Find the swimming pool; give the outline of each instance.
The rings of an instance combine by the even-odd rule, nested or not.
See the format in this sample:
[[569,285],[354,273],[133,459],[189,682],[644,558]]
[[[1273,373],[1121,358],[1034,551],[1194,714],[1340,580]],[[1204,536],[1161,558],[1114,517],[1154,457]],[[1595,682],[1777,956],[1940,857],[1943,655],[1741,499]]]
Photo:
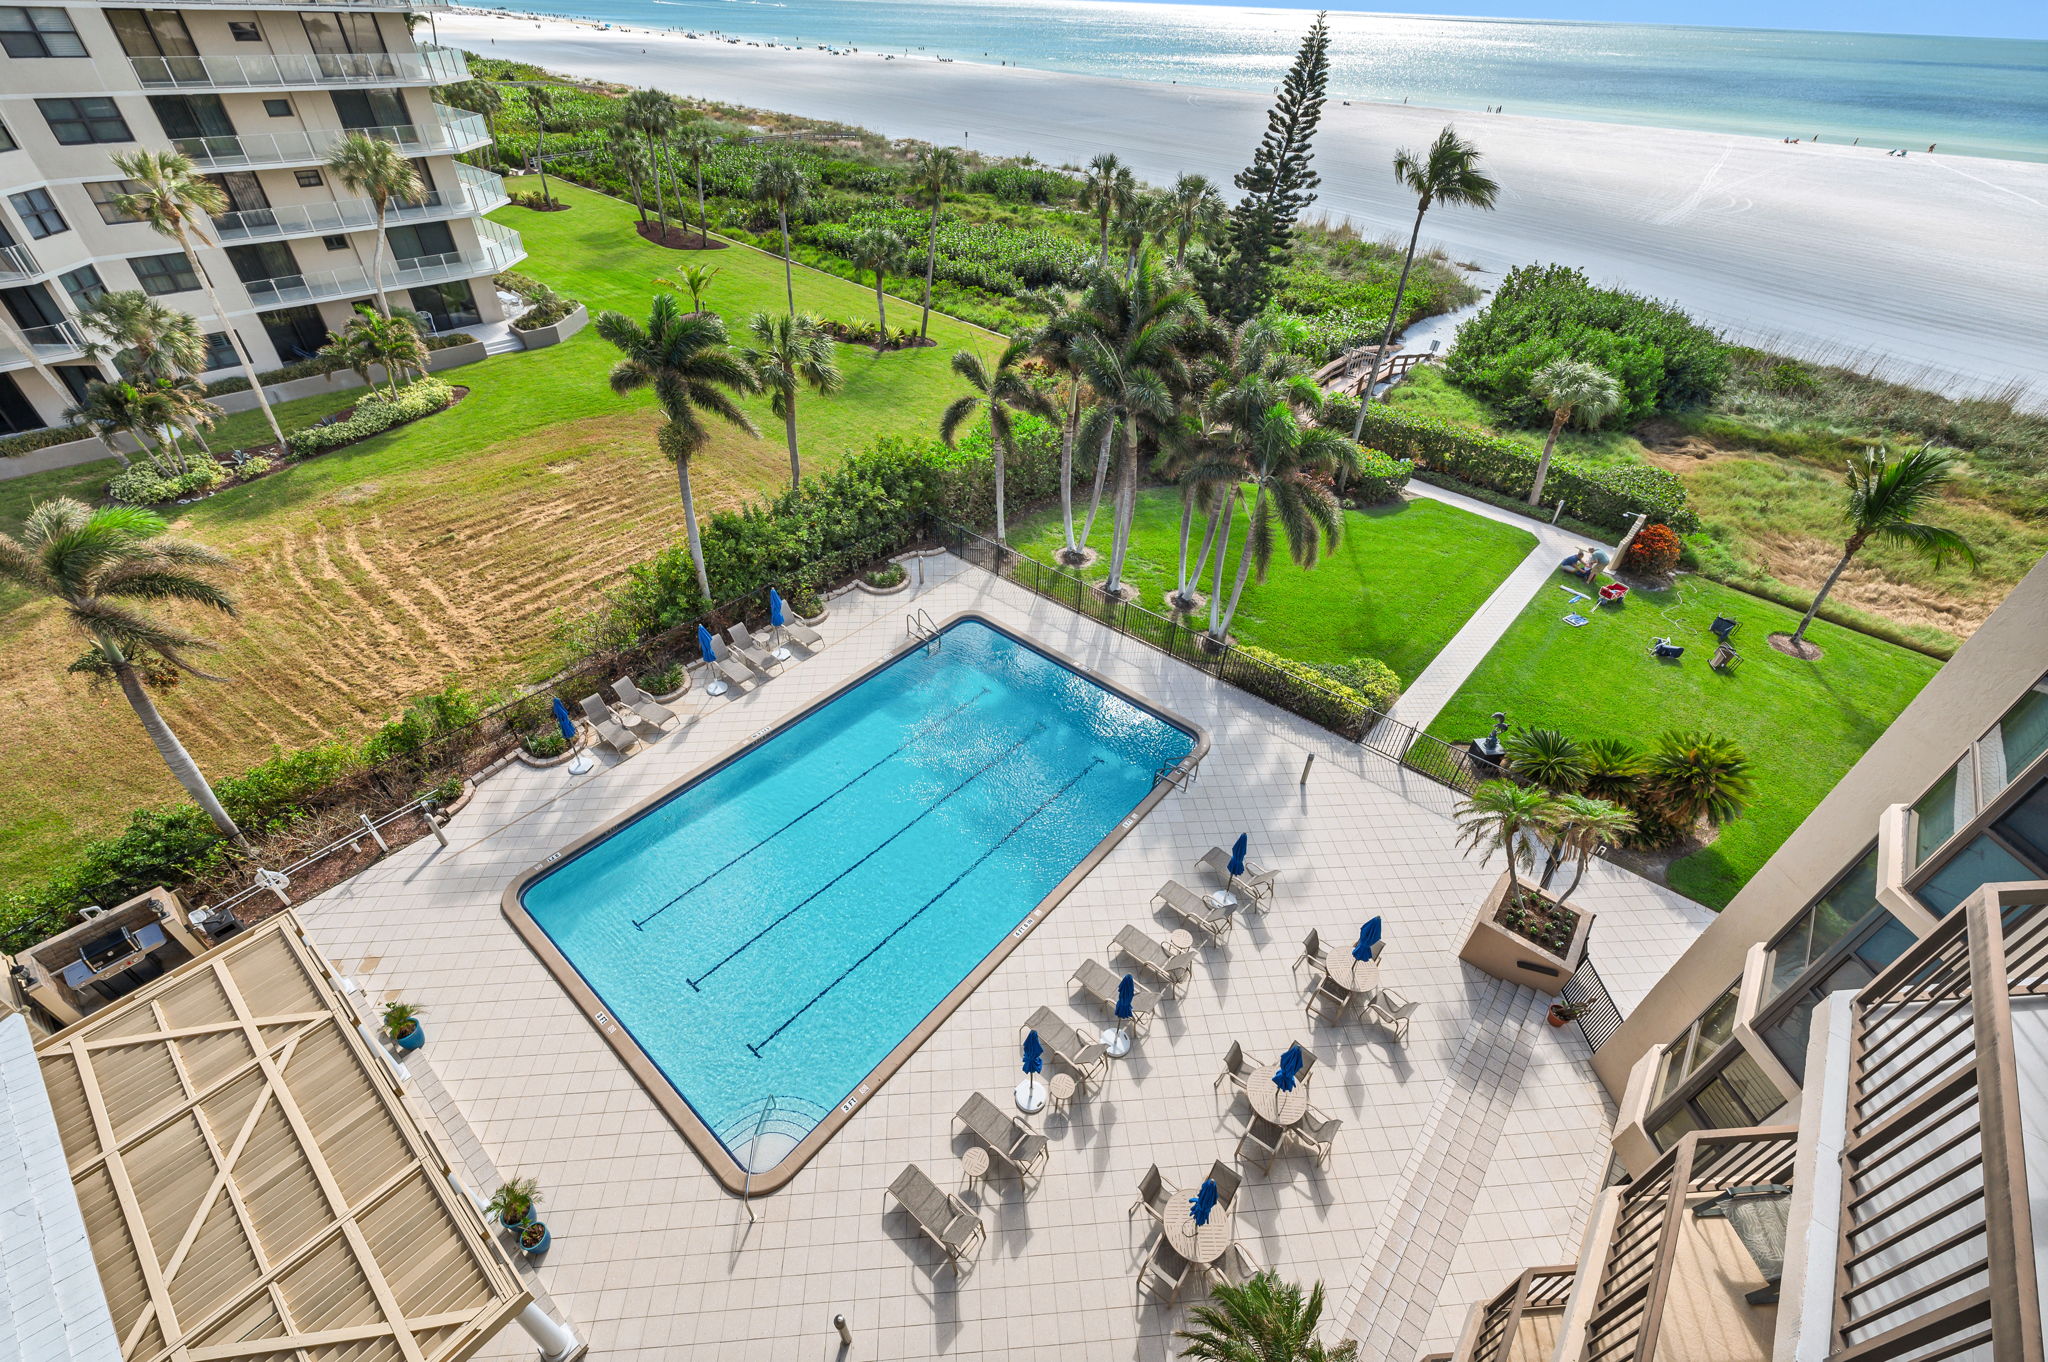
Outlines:
[[767,1190],[792,1174],[1091,865],[1169,787],[1161,775],[1199,759],[1207,741],[1194,729],[975,616],[963,616],[723,759],[520,878],[506,893],[506,910],[727,1185]]

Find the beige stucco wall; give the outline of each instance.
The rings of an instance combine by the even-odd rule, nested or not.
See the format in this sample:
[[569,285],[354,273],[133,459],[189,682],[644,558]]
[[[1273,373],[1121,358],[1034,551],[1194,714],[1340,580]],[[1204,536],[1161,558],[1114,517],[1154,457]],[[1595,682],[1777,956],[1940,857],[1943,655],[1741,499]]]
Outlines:
[[1884,809],[1914,800],[2048,668],[2048,560],[2042,561],[2013,591],[1672,967],[1594,1057],[1594,1067],[1611,1094],[1622,1096],[1632,1067],[1652,1046],[1665,1044],[1741,973],[1748,947],[1776,933],[1873,841]]

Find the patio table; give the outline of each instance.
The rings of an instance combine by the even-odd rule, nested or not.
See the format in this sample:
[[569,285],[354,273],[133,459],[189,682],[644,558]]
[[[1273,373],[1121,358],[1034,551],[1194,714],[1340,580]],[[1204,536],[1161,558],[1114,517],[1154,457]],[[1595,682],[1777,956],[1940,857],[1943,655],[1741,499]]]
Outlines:
[[1332,980],[1357,994],[1368,994],[1377,990],[1379,962],[1375,960],[1358,960],[1346,951],[1343,955],[1330,959],[1328,963],[1328,974]]
[[1268,1076],[1262,1079],[1254,1079],[1246,1083],[1246,1095],[1254,1113],[1283,1128],[1290,1127],[1300,1122],[1308,1110],[1307,1081],[1298,1077],[1293,1091],[1282,1091]]
[[1182,1189],[1175,1192],[1167,1205],[1180,1207],[1178,1213],[1169,1212],[1164,1221],[1162,1232],[1168,1244],[1186,1260],[1201,1266],[1212,1265],[1222,1258],[1234,1240],[1231,1210],[1220,1203],[1211,1211],[1207,1225],[1197,1226],[1192,1219],[1190,1203],[1199,1189]]

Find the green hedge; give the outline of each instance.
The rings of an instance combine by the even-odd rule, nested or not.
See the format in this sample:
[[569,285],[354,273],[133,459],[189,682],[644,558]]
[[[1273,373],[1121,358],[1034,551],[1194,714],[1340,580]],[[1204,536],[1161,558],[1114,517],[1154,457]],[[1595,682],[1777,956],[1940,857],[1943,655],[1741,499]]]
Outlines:
[[0,440],[0,458],[16,457],[37,450],[86,438],[94,432],[90,427],[82,424],[41,429]]
[[[1541,451],[1513,437],[1491,435],[1438,416],[1408,413],[1381,403],[1367,409],[1363,434],[1369,444],[1459,480],[1525,499],[1533,483]],[[1699,529],[1697,515],[1690,509],[1682,482],[1668,471],[1636,463],[1596,469],[1584,468],[1562,458],[1553,458],[1543,497],[1550,506],[1562,498],[1568,515],[1622,534],[1633,522],[1633,513],[1641,512],[1683,534]]]
[[[322,375],[348,369],[349,365],[341,360],[329,357],[314,357],[257,374],[258,378],[266,388],[297,379]],[[212,381],[205,385],[206,396],[210,398],[247,390],[251,386],[246,378],[238,374]],[[466,332],[423,337],[425,348],[431,352],[475,343],[475,337]]]
[[1413,467],[1411,463],[1397,459],[1381,450],[1367,446],[1361,449],[1360,470],[1357,476],[1346,480],[1344,492],[1362,504],[1378,504],[1392,501],[1399,497],[1409,480]]
[[[1225,678],[1233,684],[1338,733],[1355,733],[1364,721],[1367,710],[1382,709],[1387,700],[1376,703],[1373,697],[1336,678],[1327,670],[1249,644],[1234,648],[1235,657],[1261,665],[1240,667],[1225,666]],[[1370,659],[1359,659],[1357,663],[1377,665]],[[1399,694],[1397,678],[1393,690]]]
[[194,460],[190,469],[182,474],[166,475],[144,462],[129,466],[109,480],[105,491],[112,500],[131,506],[149,506],[173,501],[217,486],[228,478],[227,470],[211,457],[201,457]]
[[289,435],[292,455],[302,458],[363,439],[398,424],[442,410],[454,400],[453,388],[440,378],[428,377],[402,387],[395,396],[378,389],[363,396],[348,419],[328,425],[315,425]]

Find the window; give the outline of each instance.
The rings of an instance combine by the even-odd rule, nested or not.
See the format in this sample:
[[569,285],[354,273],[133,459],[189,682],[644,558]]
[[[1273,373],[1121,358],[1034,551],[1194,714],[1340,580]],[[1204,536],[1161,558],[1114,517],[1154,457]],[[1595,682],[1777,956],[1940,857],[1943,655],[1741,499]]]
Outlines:
[[1840,990],[1860,988],[1914,944],[1915,936],[1886,911],[1874,912],[1855,944],[1844,953],[1829,954],[1830,965],[1802,983],[1789,1007],[1774,1008],[1775,1020],[1758,1019],[1759,1033],[1777,1058],[1793,1075],[1802,1077],[1812,1012],[1827,995]]
[[0,153],[6,152],[18,149],[18,144],[14,139],[4,123],[0,123]]
[[1681,1085],[1733,1037],[1733,1027],[1740,986],[1739,979],[1704,1010],[1696,1020],[1667,1047],[1664,1059],[1664,1071],[1659,1087],[1657,1100],[1661,1102],[1669,1099]]
[[147,293],[156,296],[199,289],[199,281],[188,258],[181,251],[157,255],[130,258],[129,262],[137,277],[140,287]]
[[47,424],[23,395],[12,374],[0,372],[0,435],[12,435],[42,428]]
[[42,239],[68,231],[68,224],[57,208],[47,189],[41,187],[10,195],[9,200],[31,238]]
[[293,108],[289,99],[281,98],[268,98],[263,101],[264,110],[269,117],[291,117],[293,113]]
[[198,53],[181,16],[176,10],[110,9],[104,12],[126,55],[132,58],[191,58]]
[[100,372],[95,365],[52,365],[54,373],[75,402],[85,402],[90,386],[100,380]]
[[114,100],[105,97],[39,99],[35,101],[57,142],[63,145],[128,142],[134,139]]
[[375,15],[322,15],[302,14],[301,17],[314,53],[322,54],[383,53],[386,49]]
[[1918,898],[1936,914],[1946,914],[1984,884],[2048,878],[2048,779],[2044,779],[2010,803],[2009,807],[1980,832],[1957,847],[1914,889]]
[[1958,771],[1952,767],[1936,784],[1913,805],[1915,844],[1914,864],[1918,865],[1953,835],[1957,827]]
[[331,96],[339,121],[343,127],[351,130],[409,125],[411,121],[408,108],[400,91],[388,89],[333,91]]
[[141,186],[137,181],[125,180],[90,182],[84,186],[89,197],[97,208],[104,222],[110,225],[138,222],[144,220],[138,215],[126,212],[119,205],[118,201],[122,196],[140,192]]
[[348,238],[344,235],[327,235],[322,237],[322,244],[328,251],[338,251],[348,249]]
[[88,53],[66,12],[58,8],[0,6],[0,49],[13,58],[87,57]]
[[1769,946],[1765,1001],[1780,994],[1862,923],[1876,909],[1877,853],[1874,846]]
[[2030,765],[2048,751],[2048,678],[2033,686],[2002,718],[1999,725],[2000,745],[2006,783],[2017,777]]
[[220,97],[212,94],[149,96],[149,102],[166,134],[173,139],[193,139],[213,137],[233,138],[235,128]]
[[395,226],[388,229],[387,234],[390,249],[394,257],[401,261],[413,261],[425,258],[452,254],[458,249],[447,223],[433,222],[424,224]]
[[239,357],[227,332],[223,331],[205,334],[206,354],[202,364],[202,371],[209,371],[239,364]]
[[64,287],[75,309],[84,309],[94,300],[109,291],[95,268],[89,264],[59,276],[58,282]]
[[482,320],[469,281],[458,280],[442,285],[416,287],[409,290],[409,301],[414,310],[427,316],[438,333],[478,324]]
[[0,290],[0,302],[17,325],[28,330],[55,326],[65,318],[44,285],[30,285]]
[[1715,1075],[1651,1128],[1652,1140],[1662,1149],[1667,1149],[1690,1130],[1740,1128],[1760,1124],[1784,1104],[1783,1095],[1747,1053],[1737,1050]]
[[263,39],[258,24],[253,21],[230,21],[228,25],[233,40],[239,42],[259,42]]
[[227,246],[226,253],[240,280],[246,284],[257,284],[272,280],[297,277],[300,272],[296,259],[288,246],[281,241],[256,244]]
[[258,318],[279,355],[288,362],[311,357],[327,342],[330,334],[317,306],[304,305],[259,313]]
[[307,188],[318,187],[323,184],[323,177],[321,171],[314,169],[301,169],[294,172],[297,186]]

